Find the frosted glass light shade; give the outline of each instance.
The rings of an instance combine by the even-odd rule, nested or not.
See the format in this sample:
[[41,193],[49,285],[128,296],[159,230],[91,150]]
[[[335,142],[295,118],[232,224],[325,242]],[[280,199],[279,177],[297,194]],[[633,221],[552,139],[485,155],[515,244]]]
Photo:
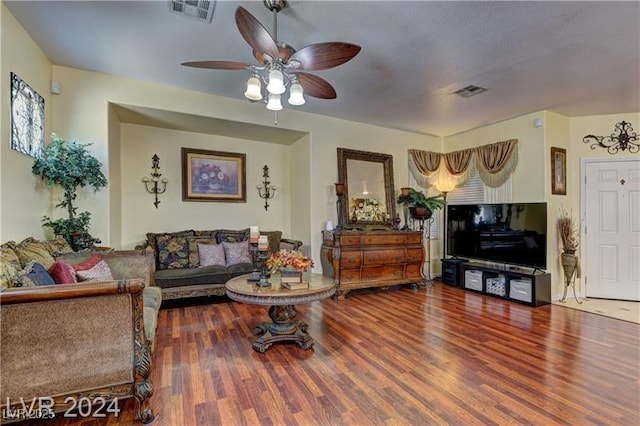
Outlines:
[[258,77],[250,77],[247,82],[247,86],[246,90],[244,94],[247,99],[255,101],[258,101],[262,99],[261,87],[261,83]]
[[449,192],[455,188],[455,182],[453,178],[446,169],[446,166],[442,163],[438,170],[438,179],[435,185],[436,189],[441,192],[446,193],[444,192]]
[[295,83],[290,86],[290,96],[288,100],[289,104],[297,106],[305,104],[305,100],[303,94],[303,88],[299,83]]
[[271,70],[269,73],[269,81],[267,87],[267,91],[271,94],[275,94],[279,95],[285,92],[284,80],[283,73],[278,70]]
[[281,97],[279,94],[275,94],[269,93],[268,98],[267,109],[274,111],[278,111],[283,109],[281,102]]

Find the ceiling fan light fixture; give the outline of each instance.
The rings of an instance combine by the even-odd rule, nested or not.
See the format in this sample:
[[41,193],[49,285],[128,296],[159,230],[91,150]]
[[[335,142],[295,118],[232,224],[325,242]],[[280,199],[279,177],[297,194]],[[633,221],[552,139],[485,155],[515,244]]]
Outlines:
[[267,90],[270,94],[279,95],[285,92],[286,89],[284,83],[284,77],[282,71],[276,69],[272,69],[269,73],[269,79],[268,81]]
[[[305,96],[321,99],[335,99],[337,95],[335,89],[325,79],[309,72],[331,69],[347,62],[357,55],[361,49],[359,45],[343,42],[324,42],[311,44],[297,50],[277,38],[277,15],[287,4],[286,0],[263,0],[266,7],[272,12],[274,20],[274,31],[272,36],[259,21],[241,5],[236,8],[235,19],[240,34],[253,50],[253,55],[259,65],[253,65],[242,62],[213,60],[183,62],[182,66],[219,70],[248,70],[251,74],[246,84],[245,97],[251,102],[265,104],[269,110],[278,111],[283,109],[281,97],[289,87],[290,91],[288,100],[290,105],[297,106],[306,104]],[[169,0],[178,4],[176,8],[180,9],[183,3],[191,5],[201,2],[205,3],[213,0]]]
[[297,82],[294,82],[290,87],[289,92],[290,90],[290,96],[288,100],[289,104],[296,106],[304,105],[305,103],[303,87]]
[[281,98],[280,94],[277,94],[269,93],[268,98],[268,102],[266,108],[273,111],[279,111],[283,109],[282,103],[281,102]]
[[254,101],[258,101],[262,99],[262,88],[261,83],[259,77],[254,74],[249,78],[247,82],[247,86],[246,90],[244,94],[247,99]]

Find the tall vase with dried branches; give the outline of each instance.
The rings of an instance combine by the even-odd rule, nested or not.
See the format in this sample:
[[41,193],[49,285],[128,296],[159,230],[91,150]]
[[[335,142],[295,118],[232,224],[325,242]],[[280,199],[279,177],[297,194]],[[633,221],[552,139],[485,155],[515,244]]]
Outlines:
[[561,254],[561,264],[563,268],[565,279],[565,285],[563,297],[560,301],[565,301],[568,287],[572,286],[575,300],[579,303],[583,303],[577,297],[575,287],[575,278],[580,276],[580,270],[579,259],[575,254],[579,244],[579,232],[578,227],[571,214],[562,207],[560,209],[560,215],[557,222],[558,231],[562,245],[563,252]]

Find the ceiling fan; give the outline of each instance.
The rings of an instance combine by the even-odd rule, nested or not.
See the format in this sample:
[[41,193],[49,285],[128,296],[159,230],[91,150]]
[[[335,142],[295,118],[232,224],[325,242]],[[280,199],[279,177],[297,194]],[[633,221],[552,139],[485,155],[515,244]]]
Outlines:
[[235,18],[237,26],[243,38],[253,48],[253,55],[258,62],[258,65],[232,61],[197,61],[181,63],[189,67],[224,70],[249,70],[252,74],[248,80],[245,95],[249,100],[255,102],[266,98],[268,109],[277,111],[282,109],[281,97],[288,85],[290,94],[288,102],[292,105],[301,105],[305,104],[304,95],[325,99],[335,99],[337,95],[335,89],[323,78],[302,71],[327,70],[338,66],[354,58],[362,48],[358,45],[342,42],[328,42],[312,44],[297,50],[287,44],[277,40],[277,13],[286,6],[285,0],[264,0],[264,4],[274,14],[274,35],[272,36],[257,19],[241,6],[236,9]]

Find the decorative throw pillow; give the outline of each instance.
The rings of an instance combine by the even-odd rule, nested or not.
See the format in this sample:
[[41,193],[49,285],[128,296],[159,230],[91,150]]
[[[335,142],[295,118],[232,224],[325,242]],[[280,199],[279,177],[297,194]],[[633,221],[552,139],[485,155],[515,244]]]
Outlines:
[[227,230],[223,229],[216,232],[216,242],[219,244],[223,242],[238,242],[247,241],[249,238],[249,230],[251,229],[247,228],[242,230]]
[[260,234],[268,236],[268,254],[270,255],[280,250],[280,242],[282,235],[282,231],[260,231]]
[[86,270],[76,271],[77,276],[79,281],[83,282],[110,281],[114,279],[112,275],[111,271],[108,265],[104,260],[100,260],[98,263],[91,268]]
[[20,260],[21,265],[24,267],[31,261],[39,263],[47,269],[54,263],[55,259],[50,255],[48,243],[36,240],[30,237],[16,245],[14,249]]
[[158,251],[158,269],[170,269],[185,268],[189,267],[189,246],[187,240],[188,236],[177,236],[169,235],[165,237],[157,237]]
[[183,231],[169,233],[147,233],[146,235],[149,246],[155,251],[156,257],[156,263],[158,260],[158,256],[159,250],[158,243],[158,239],[168,239],[174,236],[193,236],[195,235],[193,230],[187,230]]
[[200,238],[205,237],[210,238],[214,238],[218,231],[216,230],[197,230],[195,231],[194,232],[194,236]]
[[19,274],[22,269],[18,256],[9,243],[6,243],[0,246],[0,288],[8,288],[16,286]]
[[67,241],[62,236],[58,236],[53,239],[48,241],[49,249],[51,255],[55,257],[62,254],[71,253],[74,251]]
[[19,277],[17,286],[22,287],[29,287],[40,286],[55,285],[55,281],[47,271],[44,266],[36,262],[29,262],[29,263],[22,272]]
[[56,284],[69,284],[77,282],[76,273],[73,266],[64,260],[56,260],[53,265],[49,269],[49,273],[53,278]]
[[200,258],[198,250],[198,243],[205,244],[216,244],[215,238],[211,237],[206,238],[204,237],[187,237],[188,249],[189,252],[188,255],[189,268],[196,268],[200,266]]
[[249,245],[248,241],[234,243],[232,242],[224,242],[222,243],[226,260],[226,266],[229,266],[242,263],[251,263],[251,260],[249,250]]
[[200,267],[209,266],[226,266],[225,251],[223,245],[219,244],[205,244],[197,243],[200,262]]
[[83,271],[88,270],[92,268],[102,260],[99,256],[91,256],[90,258],[79,263],[75,264],[72,265],[75,272]]

